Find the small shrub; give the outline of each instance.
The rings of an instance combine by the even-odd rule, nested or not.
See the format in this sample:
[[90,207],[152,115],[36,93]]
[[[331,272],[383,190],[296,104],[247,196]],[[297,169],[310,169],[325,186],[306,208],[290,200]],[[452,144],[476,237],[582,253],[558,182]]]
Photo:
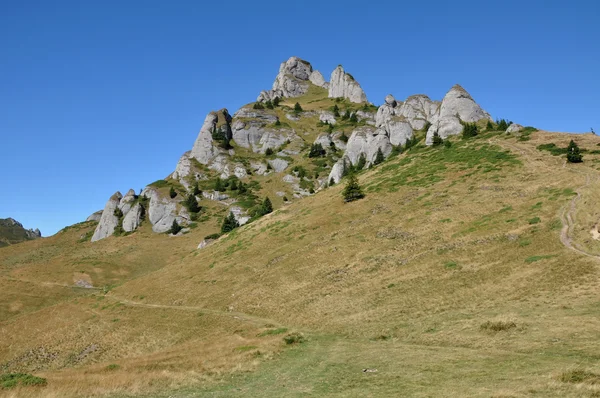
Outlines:
[[283,338],[284,342],[288,345],[298,344],[301,343],[305,342],[305,340],[304,336],[300,333],[296,332],[289,334]]
[[356,113],[352,113],[350,117],[349,118],[349,122],[354,123],[352,124],[357,124],[358,122],[357,114]]
[[529,220],[528,219],[528,224],[532,225],[537,224],[541,222],[541,219],[539,217],[535,217],[533,218]]
[[349,139],[348,136],[347,137],[345,133],[342,133],[340,137],[339,136],[340,141],[345,142],[343,143],[347,143]]
[[443,144],[443,140],[439,135],[437,131],[435,131],[433,135],[432,141],[432,145],[434,146],[438,146]]
[[204,237],[204,239],[209,240],[214,240],[218,239],[221,235],[220,233],[214,233],[209,235],[208,235]]
[[288,202],[290,200],[286,197],[288,196],[283,196],[283,198],[282,198],[284,202]]
[[177,193],[173,187],[171,187],[169,191],[169,195],[172,199],[176,197],[177,195]]
[[280,102],[281,101],[279,97],[275,97],[272,102],[274,107],[275,107],[279,106]]
[[446,138],[443,142],[444,143],[444,147],[447,148],[451,148],[452,146],[452,144],[450,140],[448,139],[450,138]]
[[512,123],[504,119],[498,119],[500,120],[496,120],[497,130],[500,131],[506,131],[508,128]]
[[508,321],[501,320],[497,321],[487,321],[480,325],[481,329],[496,332],[502,331],[506,331],[516,327],[517,326],[515,322],[513,321]]
[[309,158],[322,157],[326,155],[326,151],[320,143],[314,143],[316,144],[312,144],[308,155]]
[[301,106],[297,101],[294,106],[294,111],[295,113],[299,113],[303,111],[302,107]]
[[494,126],[492,122],[489,120],[488,119],[486,126],[486,130],[488,131],[492,131],[494,130]]
[[261,110],[265,108],[264,107],[261,103],[258,102],[254,103],[253,108],[253,109],[257,110]]
[[278,118],[274,124],[276,126],[281,126],[281,123],[279,119]]
[[9,389],[19,386],[17,385],[26,386],[37,386],[39,387],[47,385],[47,380],[43,378],[24,373],[9,373],[0,375],[0,389]]
[[109,364],[106,368],[106,370],[111,371],[118,370],[120,367],[120,365],[116,364]]
[[592,372],[587,371],[583,369],[574,369],[563,372],[559,377],[560,382],[576,384],[583,383],[594,385],[600,384],[600,375]]
[[272,329],[266,330],[258,334],[258,337],[262,337],[272,335],[277,335],[282,334],[287,332],[289,330],[286,328],[279,328],[275,329]]
[[355,171],[359,171],[363,170],[366,164],[366,159],[364,155],[365,154],[361,154],[357,162],[354,166]]
[[274,152],[272,148],[267,148],[265,152],[266,157],[267,156],[270,156],[274,154]]

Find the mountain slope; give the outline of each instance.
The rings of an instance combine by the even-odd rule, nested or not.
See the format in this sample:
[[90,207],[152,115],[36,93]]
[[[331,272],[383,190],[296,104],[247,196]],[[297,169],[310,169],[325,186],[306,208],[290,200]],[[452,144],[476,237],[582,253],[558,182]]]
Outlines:
[[36,239],[42,236],[39,230],[25,229],[22,224],[15,220],[11,218],[6,219],[0,219],[0,247],[7,246],[12,244],[19,243],[24,241]]
[[[182,237],[153,234],[148,224],[133,235],[90,243],[80,239],[96,227],[90,221],[51,238],[0,250],[2,303],[11,303],[14,311],[5,311],[0,326],[0,357],[5,371],[27,371],[49,379],[43,393],[64,396],[116,394],[125,395],[176,396],[487,396],[592,396],[598,388],[590,382],[565,383],[574,368],[600,375],[595,357],[600,354],[597,313],[600,244],[590,234],[600,215],[592,199],[597,193],[598,136],[585,135],[574,137],[585,151],[584,163],[572,165],[537,146],[552,143],[564,148],[572,135],[537,132],[521,137],[492,131],[467,140],[453,140],[450,148],[418,145],[376,167],[358,174],[367,198],[345,205],[341,199],[342,183],[286,206],[234,231],[199,251],[195,245],[216,226],[200,224]],[[33,299],[28,310],[18,310],[15,300],[23,300],[23,285],[47,300],[44,305]],[[304,333],[307,342],[289,347],[280,338],[295,330]],[[71,287],[85,273],[99,290]],[[23,389],[21,395],[37,396],[40,391]],[[561,229],[568,224],[566,241],[561,242]],[[275,335],[277,328],[289,329]]]

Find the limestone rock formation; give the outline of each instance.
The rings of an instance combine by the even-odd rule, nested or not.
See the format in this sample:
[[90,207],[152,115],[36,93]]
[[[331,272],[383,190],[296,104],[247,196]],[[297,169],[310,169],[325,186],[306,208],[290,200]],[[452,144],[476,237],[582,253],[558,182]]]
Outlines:
[[119,205],[121,200],[123,197],[120,192],[116,192],[116,193],[112,195],[106,204],[99,222],[93,235],[90,242],[94,242],[105,238],[111,236],[114,232],[115,228],[118,224],[119,218],[114,214]]
[[21,223],[12,218],[5,219],[0,219],[0,247],[18,243],[29,240],[37,239],[41,237],[41,233],[39,229],[25,229]]
[[355,165],[358,161],[361,155],[364,155],[368,166],[374,161],[378,151],[380,148],[386,158],[392,151],[392,146],[390,142],[389,137],[385,131],[381,129],[375,129],[366,125],[365,127],[360,127],[354,130],[348,141],[345,154],[344,156],[348,159],[352,165]]
[[180,225],[186,225],[186,220],[177,215],[177,201],[161,197],[157,190],[151,187],[148,187],[143,190],[142,194],[149,198],[148,218],[152,226],[153,231],[159,233],[167,232],[172,227],[173,220],[177,220]]
[[143,209],[140,203],[135,203],[127,213],[124,218],[122,226],[124,231],[131,232],[137,229],[140,225],[143,212]]
[[218,129],[225,136],[229,139],[233,138],[230,124],[232,119],[226,108],[216,112],[210,112],[207,116],[191,151],[190,156],[196,159],[200,163],[206,165],[223,151],[215,144],[212,134]]
[[86,222],[89,221],[96,221],[96,222],[100,221],[101,215],[102,217],[103,210],[100,210],[93,213],[89,216],[86,218]]
[[136,198],[136,195],[134,190],[132,189],[131,188],[121,200],[118,207],[122,212],[125,215],[129,212],[132,206],[132,202],[134,202]]
[[461,122],[473,123],[483,119],[491,119],[490,115],[481,108],[473,99],[466,90],[459,85],[456,85],[451,88],[442,101],[439,111],[432,121],[427,133],[426,144],[431,145],[434,133],[437,132],[440,137],[444,139],[451,135],[456,135],[461,133],[463,128]]
[[507,128],[506,133],[514,133],[519,132],[525,128],[522,125],[514,123],[513,123]]
[[427,95],[411,95],[401,105],[395,114],[400,117],[404,117],[414,130],[422,130],[428,122],[432,122],[440,106],[440,102],[431,100]]
[[265,102],[268,100],[272,100],[276,97],[285,98],[302,96],[307,93],[311,83],[320,87],[327,88],[328,86],[320,72],[313,70],[312,65],[308,62],[297,57],[291,57],[280,65],[279,71],[271,90],[267,91],[262,91],[258,97],[256,102]]
[[285,170],[288,166],[289,163],[285,160],[280,158],[274,158],[276,159],[268,160],[268,162],[272,168],[275,172],[281,172]]
[[355,103],[367,102],[367,98],[359,83],[355,80],[353,76],[345,72],[342,66],[340,65],[332,72],[329,84],[329,98],[345,98]]
[[385,103],[379,107],[375,119],[375,126],[384,130],[387,134],[392,145],[404,145],[408,139],[412,138],[414,134],[413,128],[407,118],[400,115],[403,105],[402,103],[396,101],[393,96],[389,95],[386,98]]
[[208,246],[214,242],[216,240],[214,239],[205,239],[201,241],[198,246],[197,249],[202,249]]

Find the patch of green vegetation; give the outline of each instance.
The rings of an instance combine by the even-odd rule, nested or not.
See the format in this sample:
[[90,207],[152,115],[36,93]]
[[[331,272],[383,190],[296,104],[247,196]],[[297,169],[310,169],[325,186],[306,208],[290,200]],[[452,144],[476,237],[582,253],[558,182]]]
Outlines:
[[19,386],[17,385],[26,386],[43,386],[47,385],[47,380],[43,378],[24,373],[9,373],[0,375],[0,388],[5,389],[9,389]]
[[108,371],[112,371],[120,369],[120,365],[116,364],[109,364],[105,369]]
[[282,334],[287,332],[289,330],[286,328],[278,328],[276,329],[272,329],[266,330],[257,335],[259,336],[257,337],[262,337],[272,335],[277,335]]
[[445,263],[444,266],[447,269],[457,269],[459,267],[458,263],[454,261],[450,261]]
[[149,186],[158,188],[162,188],[169,187],[170,185],[166,180],[162,179],[160,180],[159,180],[152,182]]
[[538,150],[542,151],[546,151],[550,152],[553,156],[557,156],[562,155],[567,153],[567,149],[558,147],[553,143],[549,143],[547,144],[542,144],[538,146],[537,147]]
[[240,346],[235,348],[236,351],[246,352],[249,351],[259,348],[257,346],[251,345],[246,345],[244,346]]
[[304,337],[301,333],[295,332],[289,334],[283,338],[284,342],[288,345],[299,344],[305,342],[305,338]]
[[531,256],[525,259],[525,262],[529,264],[535,262],[546,259],[557,257],[557,255],[538,255],[536,256]]
[[532,218],[528,220],[528,224],[532,225],[537,224],[541,222],[541,219],[540,218],[536,216],[537,217]]
[[512,206],[507,206],[503,207],[500,211],[499,209],[499,213],[503,213],[513,210]]
[[532,243],[531,240],[524,239],[519,241],[519,245],[520,247],[524,247],[528,246]]
[[451,168],[471,172],[467,175],[472,175],[478,172],[487,173],[493,171],[499,171],[507,167],[522,164],[511,152],[501,150],[499,147],[485,143],[476,143],[469,140],[458,142],[450,148],[446,148],[442,151],[430,151],[429,148],[411,147],[406,156],[382,166],[367,187],[367,191],[377,192],[384,188],[393,193],[401,186],[412,186],[427,187],[443,180],[445,172]]

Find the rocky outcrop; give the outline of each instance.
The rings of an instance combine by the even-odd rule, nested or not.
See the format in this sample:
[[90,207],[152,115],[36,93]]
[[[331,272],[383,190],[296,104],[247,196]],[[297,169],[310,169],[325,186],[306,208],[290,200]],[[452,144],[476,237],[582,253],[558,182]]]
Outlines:
[[510,124],[506,131],[506,133],[515,133],[519,132],[525,128],[522,125],[514,123],[513,123],[511,124]]
[[385,103],[379,107],[375,119],[375,126],[384,130],[387,134],[392,145],[404,145],[408,139],[412,138],[414,133],[413,128],[407,118],[400,115],[403,104],[400,102],[396,101],[392,95],[387,95],[385,101]]
[[438,133],[441,138],[444,139],[452,135],[456,135],[461,133],[463,129],[462,122],[472,123],[484,119],[492,120],[490,115],[481,108],[473,99],[466,90],[459,85],[454,85],[445,96],[440,106],[439,111],[433,118],[432,123],[427,132],[426,144],[431,146],[434,133]]
[[265,102],[268,100],[272,100],[276,97],[282,98],[297,97],[301,96],[307,93],[311,83],[320,87],[327,88],[328,86],[320,72],[313,70],[312,65],[308,62],[297,57],[290,57],[287,61],[282,63],[271,90],[261,92],[257,99],[258,102]]
[[328,89],[329,85],[329,83],[325,81],[324,77],[323,76],[319,71],[315,70],[314,70],[309,77],[309,80],[315,85],[323,88]]
[[180,225],[184,225],[187,223],[185,219],[177,215],[177,202],[168,198],[161,197],[157,190],[151,187],[148,187],[141,193],[149,199],[148,219],[152,225],[152,229],[154,232],[161,233],[167,232],[172,226],[173,220],[177,220]]
[[288,166],[289,163],[285,160],[280,158],[276,158],[268,161],[269,164],[276,173],[281,172],[285,170]]
[[346,73],[341,65],[340,65],[332,72],[329,85],[329,98],[345,98],[355,103],[367,102],[367,97],[359,84],[352,75]]
[[350,161],[346,158],[342,158],[337,161],[332,168],[332,169],[328,177],[328,182],[329,184],[332,180],[335,184],[339,183],[342,178],[344,174],[345,169],[349,166]]
[[137,197],[134,190],[132,189],[131,188],[121,200],[118,207],[124,215],[128,213],[130,210],[132,206],[132,202],[134,202],[135,201]]
[[392,151],[392,146],[389,137],[385,131],[381,129],[375,129],[366,125],[365,127],[360,127],[354,130],[348,141],[344,157],[348,159],[352,165],[355,165],[358,161],[361,155],[365,155],[366,164],[367,166],[373,163],[377,155],[378,150],[381,150],[386,158]]
[[237,222],[238,222],[240,226],[246,224],[250,219],[250,218],[241,207],[235,206],[229,208],[229,212],[233,214]]
[[140,226],[143,213],[144,210],[140,203],[135,203],[127,213],[124,218],[122,224],[123,230],[127,232],[131,232],[135,230]]
[[428,122],[432,122],[440,106],[440,102],[431,100],[427,95],[412,95],[405,100],[396,112],[396,116],[403,117],[411,126],[415,130],[422,130]]
[[213,132],[219,131],[230,140],[232,137],[231,124],[231,117],[226,109],[223,109],[217,112],[212,112],[208,114],[206,118],[190,153],[190,156],[196,159],[200,163],[206,165],[223,151],[215,143],[213,139]]
[[123,197],[120,192],[116,192],[116,193],[112,195],[106,204],[101,217],[94,233],[90,241],[93,242],[103,239],[112,235],[115,229],[119,222],[119,218],[115,215],[115,211],[119,206],[120,202]]
[[197,249],[202,249],[208,246],[214,242],[216,240],[214,239],[205,239],[201,241],[198,246]]
[[321,111],[319,116],[319,120],[324,123],[330,124],[331,125],[335,125],[337,122],[333,113],[329,111]]
[[93,213],[89,216],[87,217],[86,222],[91,221],[96,221],[96,222],[100,221],[101,215],[102,217],[103,210],[100,210]]

